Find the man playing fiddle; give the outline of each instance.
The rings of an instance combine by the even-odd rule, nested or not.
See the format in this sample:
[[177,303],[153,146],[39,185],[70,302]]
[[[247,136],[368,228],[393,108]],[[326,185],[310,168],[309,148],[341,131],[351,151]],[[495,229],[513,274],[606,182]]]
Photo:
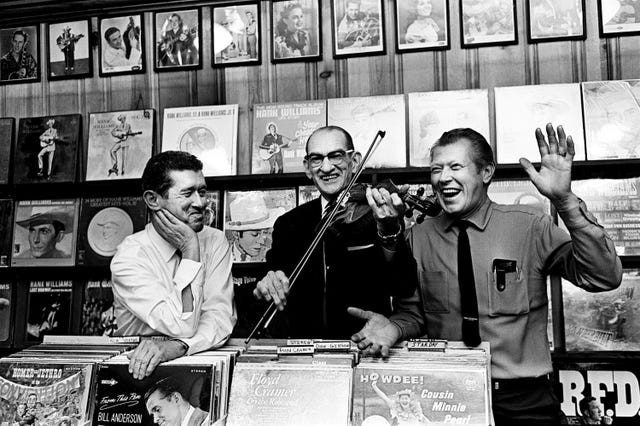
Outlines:
[[[415,267],[404,267],[412,264],[408,251],[406,256],[394,256],[393,263],[385,262],[386,254],[378,236],[378,229],[370,209],[366,204],[356,207],[361,217],[352,223],[344,217],[331,226],[303,269],[293,289],[289,293],[289,276],[315,236],[323,216],[329,211],[348,184],[362,159],[362,155],[354,150],[352,138],[344,129],[334,126],[318,128],[308,139],[304,161],[305,173],[320,192],[321,197],[304,204],[280,216],[274,224],[272,247],[266,256],[269,271],[256,287],[253,295],[260,300],[273,301],[279,310],[269,331],[274,337],[347,339],[363,327],[365,321],[347,314],[347,308],[351,306],[388,315],[392,313],[392,302],[412,295],[416,287]],[[354,205],[339,207],[348,210]]]

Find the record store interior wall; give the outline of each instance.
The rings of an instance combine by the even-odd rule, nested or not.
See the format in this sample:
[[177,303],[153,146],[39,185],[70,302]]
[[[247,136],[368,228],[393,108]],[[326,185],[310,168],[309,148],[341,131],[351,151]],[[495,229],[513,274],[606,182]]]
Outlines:
[[[459,1],[449,0],[451,50],[395,54],[395,21],[393,0],[384,0],[386,43],[386,55],[340,59],[332,59],[331,5],[329,0],[322,0],[322,10],[323,58],[320,62],[271,63],[271,22],[269,1],[261,1],[262,27],[262,64],[258,66],[211,68],[211,2],[202,5],[203,45],[203,70],[157,73],[152,70],[152,54],[155,42],[152,36],[152,8],[144,7],[146,55],[147,70],[145,74],[106,77],[99,77],[97,70],[92,78],[48,82],[44,71],[41,83],[17,84],[0,86],[0,116],[20,118],[53,114],[81,113],[84,118],[84,134],[86,139],[89,112],[155,108],[158,117],[156,135],[161,135],[163,108],[170,107],[239,103],[238,174],[249,173],[251,158],[250,148],[251,110],[253,104],[313,99],[396,94],[415,92],[554,83],[564,83],[616,79],[631,79],[640,77],[640,36],[600,39],[598,32],[598,14],[595,0],[586,2],[587,39],[583,41],[567,41],[533,44],[527,44],[523,2],[517,2],[518,45],[460,49]],[[40,52],[46,52],[46,37],[40,36]],[[98,47],[94,46],[94,70],[98,69]],[[97,30],[97,18],[94,14],[92,21],[93,30]],[[40,25],[40,34],[45,35],[45,24]]]

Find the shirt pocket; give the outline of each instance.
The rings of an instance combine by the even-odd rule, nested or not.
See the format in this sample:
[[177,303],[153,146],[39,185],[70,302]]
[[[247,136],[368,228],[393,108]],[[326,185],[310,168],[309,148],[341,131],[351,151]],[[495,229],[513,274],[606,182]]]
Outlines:
[[497,275],[492,271],[488,272],[487,277],[488,288],[487,290],[489,301],[489,316],[512,315],[521,315],[526,314],[530,311],[527,278],[527,276],[524,270],[519,269],[514,272],[505,273],[505,281],[504,290],[498,291]]
[[445,271],[430,271],[420,270],[419,273],[421,292],[422,292],[423,306],[425,312],[449,312],[449,301],[448,278],[448,273]]

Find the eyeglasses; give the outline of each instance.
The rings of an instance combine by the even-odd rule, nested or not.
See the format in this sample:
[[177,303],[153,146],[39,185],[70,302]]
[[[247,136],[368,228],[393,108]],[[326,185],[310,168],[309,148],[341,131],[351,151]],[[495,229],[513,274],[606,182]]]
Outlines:
[[304,158],[309,164],[312,168],[316,168],[320,167],[323,163],[326,157],[332,165],[339,165],[343,164],[346,160],[349,154],[353,153],[354,149],[351,149],[346,151],[342,150],[338,150],[330,152],[326,155],[316,154],[310,154],[305,156]]

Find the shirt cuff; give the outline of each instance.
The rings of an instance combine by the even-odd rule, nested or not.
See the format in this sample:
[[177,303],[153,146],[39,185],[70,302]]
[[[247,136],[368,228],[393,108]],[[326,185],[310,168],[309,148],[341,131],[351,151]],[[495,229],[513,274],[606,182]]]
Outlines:
[[202,267],[202,264],[189,259],[182,259],[178,267],[173,280],[176,287],[180,292],[189,285],[191,284]]
[[587,207],[583,200],[575,196],[575,199],[572,199],[565,203],[555,206],[560,216],[569,230],[578,229],[592,225],[602,228],[602,226],[598,223],[596,218],[587,209]]

